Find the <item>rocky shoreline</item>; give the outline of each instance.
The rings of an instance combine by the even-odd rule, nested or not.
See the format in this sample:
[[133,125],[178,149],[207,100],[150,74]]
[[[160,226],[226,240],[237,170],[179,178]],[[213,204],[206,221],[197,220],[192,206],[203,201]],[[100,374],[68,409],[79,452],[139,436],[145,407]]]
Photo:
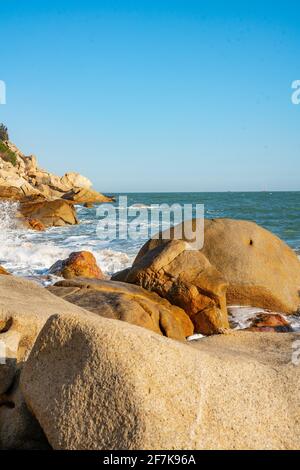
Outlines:
[[[91,253],[82,251],[71,254],[68,259],[59,260],[48,270],[62,279],[48,288],[12,275],[0,266],[0,343],[2,347],[0,369],[0,448],[7,449],[236,449],[295,449],[300,447],[299,392],[300,366],[294,351],[300,335],[294,332],[287,318],[300,312],[300,262],[295,253],[279,238],[252,222],[227,219],[205,220],[204,248],[199,251],[191,251],[185,240],[150,239],[141,249],[131,267],[107,279]],[[48,227],[78,223],[74,204],[92,204],[112,200],[92,190],[90,181],[72,172],[61,178],[39,169],[34,156],[26,157],[7,140],[0,149],[0,199],[19,203],[18,222],[31,229],[44,230]],[[251,305],[263,309],[245,331],[233,331],[228,314],[228,305]],[[196,334],[205,336],[199,341],[187,341]]]

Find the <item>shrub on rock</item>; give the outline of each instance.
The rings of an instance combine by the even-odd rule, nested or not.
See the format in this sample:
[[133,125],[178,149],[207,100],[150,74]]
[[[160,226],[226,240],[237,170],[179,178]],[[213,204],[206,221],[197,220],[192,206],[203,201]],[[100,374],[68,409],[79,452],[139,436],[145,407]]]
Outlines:
[[8,130],[6,126],[2,123],[0,125],[0,141],[8,141],[9,139]]

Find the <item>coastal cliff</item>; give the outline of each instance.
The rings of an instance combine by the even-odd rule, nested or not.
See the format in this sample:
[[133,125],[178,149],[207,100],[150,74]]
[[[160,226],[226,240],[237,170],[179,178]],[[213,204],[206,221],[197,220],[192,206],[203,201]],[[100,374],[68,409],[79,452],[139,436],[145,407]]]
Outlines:
[[[7,131],[0,134],[0,200],[18,201],[20,205],[20,218],[23,219],[23,223],[33,229],[39,230],[52,225],[56,226],[78,224],[74,204],[89,204],[109,202],[113,199],[92,189],[92,182],[86,177],[74,172],[69,172],[61,177],[45,170],[39,166],[36,156],[32,155],[27,156],[13,143],[8,138]],[[6,129],[2,124],[0,129]]]

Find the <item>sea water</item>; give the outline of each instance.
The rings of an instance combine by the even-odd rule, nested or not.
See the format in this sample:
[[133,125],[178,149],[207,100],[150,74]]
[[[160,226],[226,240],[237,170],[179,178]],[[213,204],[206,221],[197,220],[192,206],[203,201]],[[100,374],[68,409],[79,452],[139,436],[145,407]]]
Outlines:
[[[0,202],[0,264],[13,274],[35,280],[45,285],[56,281],[55,277],[49,275],[48,271],[52,264],[58,260],[67,258],[71,252],[85,250],[92,252],[103,272],[110,275],[131,265],[140,248],[147,240],[100,240],[97,234],[97,226],[99,222],[95,208],[76,207],[80,224],[76,226],[70,226],[51,228],[44,232],[37,232],[25,229],[16,228],[15,214],[18,209],[18,203]],[[212,193],[134,193],[126,194],[129,206],[134,204],[141,207],[149,207],[153,204],[204,204],[205,217],[210,218],[226,217],[236,219],[251,220],[271,231],[285,241],[296,253],[300,256],[300,192],[238,192]],[[248,326],[257,309],[234,308],[229,310],[235,327],[243,327]],[[295,327],[300,326],[300,320],[293,316],[292,320]],[[146,226],[149,221],[145,219],[142,223]],[[117,201],[119,195],[115,194]],[[159,226],[151,228],[155,230]]]

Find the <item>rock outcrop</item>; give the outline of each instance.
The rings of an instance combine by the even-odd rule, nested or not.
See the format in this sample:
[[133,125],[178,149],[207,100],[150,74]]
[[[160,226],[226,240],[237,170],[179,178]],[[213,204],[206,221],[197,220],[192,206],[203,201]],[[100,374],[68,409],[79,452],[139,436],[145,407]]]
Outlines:
[[91,189],[92,185],[91,181],[87,178],[77,173],[71,172],[67,173],[62,177],[55,175],[40,168],[34,155],[26,156],[12,143],[8,141],[6,142],[1,142],[0,153],[0,199],[8,199],[21,201],[28,196],[40,195],[49,200],[64,198],[79,204],[86,203],[98,203],[112,201],[112,198],[107,197]]
[[103,279],[104,275],[99,267],[93,254],[89,252],[85,251],[75,252],[71,253],[68,259],[58,261],[49,269],[49,273],[62,277],[66,279],[70,279],[78,277],[88,278]]
[[[167,299],[174,305],[181,307],[192,319],[195,329],[195,333],[201,333],[207,335],[218,333],[229,327],[226,303],[226,296],[227,282],[218,270],[210,264],[208,260],[202,253],[188,250],[188,246],[184,241],[174,240],[150,250],[143,256],[138,257],[131,269],[123,273],[123,281],[139,285],[148,290],[156,292],[162,297]],[[120,273],[111,279],[116,280],[120,277]]]
[[78,279],[80,280],[61,281],[48,288],[50,292],[84,309],[97,314],[103,317],[113,319],[124,321],[150,330],[173,339],[183,340],[194,333],[193,325],[187,314],[182,309],[172,305],[166,300],[137,286],[111,281],[100,280]]
[[[201,252],[209,261],[223,276],[228,284],[227,293],[227,304],[250,305],[290,314],[297,312],[300,306],[300,263],[296,254],[284,242],[267,230],[252,222],[227,219],[205,219],[204,244]],[[166,245],[169,241],[162,239],[151,239],[143,246],[138,255],[135,263],[149,251],[160,245]],[[191,221],[184,223],[190,225]]]
[[26,219],[24,222],[29,219],[34,219],[40,222],[45,227],[57,226],[72,225],[78,224],[78,221],[75,209],[74,209],[73,205],[62,199],[52,200],[54,201],[43,200],[24,202],[20,203],[20,212],[22,217]]
[[62,196],[64,200],[65,199],[71,201],[76,204],[90,204],[99,203],[110,202],[113,200],[112,198],[99,193],[98,192],[91,189],[85,188],[79,188],[77,189],[73,189],[66,193]]
[[[25,199],[28,194],[28,192],[23,191],[21,187],[17,187],[5,185],[2,184],[1,179],[0,182],[0,200],[4,200],[21,201]],[[33,191],[31,194],[32,195],[40,194],[38,192]]]
[[91,189],[92,185],[92,182],[87,178],[77,173],[72,172],[74,173],[66,173],[61,179],[61,183],[66,187],[71,189],[72,188],[80,188]]
[[22,372],[21,385],[26,401],[45,433],[53,449],[125,450],[154,449],[158,450],[233,449],[297,449],[300,445],[300,422],[299,418],[300,396],[297,392],[300,378],[300,368],[291,364],[291,346],[300,336],[295,334],[275,335],[241,332],[207,338],[194,345],[187,345],[161,337],[152,332],[121,322],[95,317],[77,315],[57,315],[49,319],[40,334]]

